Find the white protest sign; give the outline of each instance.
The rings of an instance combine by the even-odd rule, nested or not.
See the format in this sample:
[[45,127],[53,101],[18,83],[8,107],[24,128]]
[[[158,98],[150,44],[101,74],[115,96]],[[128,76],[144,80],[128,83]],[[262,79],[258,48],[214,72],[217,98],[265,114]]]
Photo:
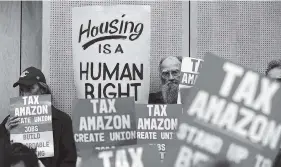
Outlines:
[[119,146],[137,144],[136,130],[135,103],[133,97],[126,97],[128,98],[104,99],[77,99],[73,101],[73,107],[72,120],[74,136],[74,139],[76,143],[76,147],[82,155],[82,152],[97,152],[100,150],[105,150],[113,148],[111,147]]
[[81,167],[89,167],[95,165],[93,166],[104,167],[160,167],[161,163],[158,157],[157,150],[156,146],[142,145],[130,145],[132,146],[119,147],[115,149],[112,150],[102,151],[97,154],[97,156],[86,156],[82,157],[81,163]]
[[195,84],[199,74],[200,69],[202,68],[203,61],[204,60],[195,58],[189,57],[184,57],[182,61],[181,68],[181,74],[179,88],[178,100],[177,103],[180,104],[184,103],[185,100],[188,92],[186,89],[192,88]]
[[202,67],[203,61],[204,60],[195,58],[189,57],[184,57],[182,61],[181,68],[181,77],[180,88],[189,88],[195,85],[195,83],[199,74],[199,71]]
[[16,127],[11,130],[10,139],[13,143],[17,142],[22,143],[26,145],[31,148],[35,148],[37,152],[37,156],[40,158],[45,157],[54,157],[54,148],[53,137],[52,122],[51,99],[51,95],[41,95],[39,96],[27,96],[12,98],[10,100],[10,116],[17,116],[20,120],[20,124]]
[[208,162],[217,159],[225,159],[231,162],[233,167],[239,167],[243,166],[252,167],[271,167],[275,157],[280,148],[281,126],[281,114],[280,110],[281,106],[281,84],[256,72],[211,54],[204,56],[204,64],[195,85],[196,89],[191,89],[188,99],[184,104],[183,117],[180,121],[177,134],[177,139],[182,143],[179,145],[173,145],[174,151],[165,159],[168,166],[180,167],[183,163],[187,165],[195,165],[201,162]]
[[165,155],[167,151],[166,144],[175,140],[176,139],[175,134],[177,130],[178,126],[178,121],[182,116],[182,105],[176,104],[136,104],[137,129],[137,134],[138,144],[144,144],[157,145],[159,152],[161,161],[164,160]]
[[74,79],[78,98],[107,98],[130,97],[135,97],[136,103],[147,103],[149,94],[150,82],[150,20],[150,6],[136,5],[118,5],[114,6],[95,6],[75,7],[72,11],[72,39],[73,55]]

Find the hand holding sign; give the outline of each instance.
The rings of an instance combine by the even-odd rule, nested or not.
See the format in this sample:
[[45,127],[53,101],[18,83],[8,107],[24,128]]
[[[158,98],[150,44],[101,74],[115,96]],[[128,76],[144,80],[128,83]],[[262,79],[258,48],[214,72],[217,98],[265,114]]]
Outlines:
[[[53,140],[52,122],[51,99],[51,95],[41,95],[39,96],[25,96],[21,97],[11,98],[10,115],[10,117],[7,122],[5,126],[10,133],[10,138],[11,142],[15,142],[22,143],[27,146],[31,148],[36,149],[37,156],[40,158],[47,157],[51,157],[54,155]],[[18,126],[14,128],[17,124]]]
[[19,125],[20,121],[20,118],[11,116],[9,116],[6,123],[5,122],[5,127],[8,132],[10,133],[10,130],[15,127]]

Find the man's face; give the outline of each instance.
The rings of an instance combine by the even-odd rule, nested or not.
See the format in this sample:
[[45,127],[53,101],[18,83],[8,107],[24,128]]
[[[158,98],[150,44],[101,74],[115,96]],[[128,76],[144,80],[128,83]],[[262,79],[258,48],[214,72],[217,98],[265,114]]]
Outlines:
[[11,167],[26,167],[26,166],[23,161],[21,161],[15,164],[11,165]]
[[164,84],[168,82],[172,82],[179,83],[180,77],[181,62],[176,58],[174,57],[169,57],[163,61],[160,67],[161,71],[161,76],[162,84]]
[[269,71],[267,76],[273,79],[279,80],[280,82],[281,76],[281,69],[279,68],[274,68]]
[[20,96],[26,96],[37,95],[41,95],[42,93],[42,91],[39,85],[37,84],[36,84],[29,86],[23,85],[19,85],[20,91]]
[[175,104],[177,101],[178,91],[178,87],[180,80],[180,76],[181,62],[175,57],[167,57],[162,63],[160,67],[161,71],[162,91],[163,98],[165,103],[170,104]]

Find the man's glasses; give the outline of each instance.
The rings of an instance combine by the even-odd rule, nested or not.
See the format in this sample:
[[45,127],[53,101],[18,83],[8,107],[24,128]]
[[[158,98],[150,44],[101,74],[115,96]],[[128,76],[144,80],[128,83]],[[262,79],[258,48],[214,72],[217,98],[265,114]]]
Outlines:
[[162,77],[166,79],[168,79],[170,75],[170,74],[175,77],[178,77],[180,74],[180,70],[172,70],[168,71],[163,71],[162,73]]

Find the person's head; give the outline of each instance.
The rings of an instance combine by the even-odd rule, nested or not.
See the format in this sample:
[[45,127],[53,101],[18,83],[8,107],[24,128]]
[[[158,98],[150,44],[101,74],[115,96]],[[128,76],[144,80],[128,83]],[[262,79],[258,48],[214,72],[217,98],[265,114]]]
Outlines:
[[281,79],[281,60],[274,60],[270,62],[269,62],[266,72],[266,76],[271,77],[269,78],[275,79],[280,81]]
[[10,158],[10,167],[39,167],[38,159],[36,154],[35,150],[31,149],[24,145],[20,143],[13,143],[11,146],[10,155],[9,160]]
[[178,88],[180,81],[180,75],[181,69],[182,57],[170,56],[165,58],[164,58],[160,61],[159,68],[160,66],[160,71],[162,87],[162,92],[163,98],[165,103],[170,104],[175,104],[177,101],[178,92]]
[[51,94],[51,93],[50,89],[46,83],[46,80],[44,75],[41,70],[38,69],[34,67],[29,67],[23,71],[19,79],[13,86],[14,87],[15,87],[19,86],[20,92],[20,96],[41,95],[44,94]]

